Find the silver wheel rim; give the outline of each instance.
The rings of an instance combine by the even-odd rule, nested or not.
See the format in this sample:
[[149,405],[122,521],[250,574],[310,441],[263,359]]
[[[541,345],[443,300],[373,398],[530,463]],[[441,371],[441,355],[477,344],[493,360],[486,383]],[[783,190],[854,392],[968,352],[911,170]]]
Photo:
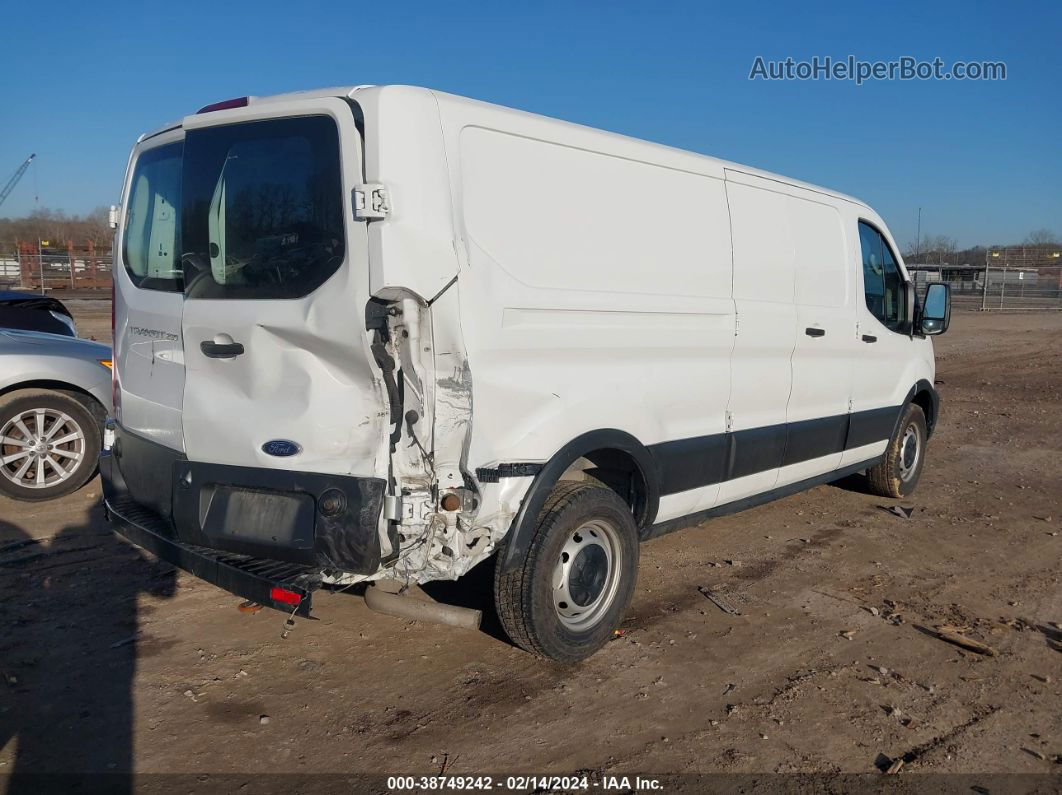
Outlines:
[[901,441],[899,459],[900,478],[905,482],[909,481],[916,472],[921,450],[921,442],[920,435],[917,425],[911,424],[907,428]]
[[78,422],[62,411],[48,408],[37,408],[24,411],[8,420],[0,429],[0,473],[9,481],[23,488],[36,489],[52,488],[68,480],[78,470],[86,455],[86,441],[84,432]]
[[570,533],[561,551],[552,577],[552,592],[555,611],[562,624],[572,630],[586,630],[599,622],[613,602],[618,590],[623,566],[622,551],[617,530],[604,520],[593,520],[580,526]]

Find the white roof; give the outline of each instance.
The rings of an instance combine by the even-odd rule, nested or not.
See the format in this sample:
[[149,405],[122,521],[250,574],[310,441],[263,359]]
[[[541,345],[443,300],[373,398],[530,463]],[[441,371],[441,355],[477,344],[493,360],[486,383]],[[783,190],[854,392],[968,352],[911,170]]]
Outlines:
[[[437,91],[423,87],[395,85],[375,86],[370,84],[313,89],[259,97],[248,97],[251,104],[267,103],[324,97],[344,97],[354,99],[359,92],[372,91],[381,91],[392,88],[412,89],[429,93],[456,105],[465,104],[472,107],[501,109],[511,113],[531,116],[556,123],[578,127],[623,140],[651,146],[674,153],[680,153],[706,159],[724,168],[824,194],[868,208],[866,202],[834,190],[742,164],[703,154],[680,149],[608,131],[601,130],[520,110]],[[141,136],[137,142],[179,126],[181,122],[175,122]]]

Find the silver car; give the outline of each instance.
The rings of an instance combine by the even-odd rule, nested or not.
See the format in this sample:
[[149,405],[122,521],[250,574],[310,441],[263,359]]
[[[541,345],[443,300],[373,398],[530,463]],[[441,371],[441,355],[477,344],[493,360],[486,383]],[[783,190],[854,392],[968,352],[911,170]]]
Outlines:
[[103,421],[111,409],[111,348],[96,342],[48,333],[0,329],[0,493],[17,499],[37,501],[69,494],[84,485],[94,474],[101,446]]

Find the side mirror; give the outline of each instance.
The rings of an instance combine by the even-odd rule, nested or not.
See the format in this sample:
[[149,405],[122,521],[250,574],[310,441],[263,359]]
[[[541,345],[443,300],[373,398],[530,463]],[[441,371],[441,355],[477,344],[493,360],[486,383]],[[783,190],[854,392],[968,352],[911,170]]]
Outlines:
[[947,330],[950,323],[951,304],[950,285],[943,283],[931,283],[927,289],[921,313],[920,326],[921,333],[925,335],[938,335],[943,333]]
[[113,229],[117,229],[120,217],[120,207],[116,205],[111,205],[108,212],[108,226]]

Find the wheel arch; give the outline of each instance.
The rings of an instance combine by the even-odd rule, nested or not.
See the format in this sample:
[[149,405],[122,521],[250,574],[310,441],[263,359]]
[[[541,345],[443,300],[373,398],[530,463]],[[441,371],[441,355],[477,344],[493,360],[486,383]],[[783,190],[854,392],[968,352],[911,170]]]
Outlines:
[[41,389],[64,393],[70,395],[84,404],[87,409],[102,423],[106,417],[107,409],[93,394],[84,388],[72,383],[63,381],[46,379],[37,379],[9,384],[0,388],[0,399],[13,392],[31,389]]
[[599,429],[582,434],[566,444],[539,470],[527,492],[505,538],[498,564],[506,571],[515,567],[527,552],[533,535],[537,518],[549,494],[565,473],[580,459],[588,459],[594,466],[587,472],[618,494],[630,506],[640,533],[651,526],[658,509],[660,493],[658,468],[649,450],[631,434],[617,429]]
[[903,405],[913,403],[921,408],[926,418],[927,436],[932,436],[939,416],[940,399],[937,391],[931,382],[925,379],[920,379],[909,391]]

